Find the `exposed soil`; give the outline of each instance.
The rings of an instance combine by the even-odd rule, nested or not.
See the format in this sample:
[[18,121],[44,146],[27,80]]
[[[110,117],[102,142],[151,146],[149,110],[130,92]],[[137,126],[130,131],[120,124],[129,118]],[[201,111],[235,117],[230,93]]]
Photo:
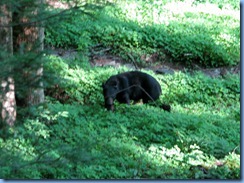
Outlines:
[[[103,51],[105,52],[100,52],[92,53],[90,57],[90,62],[91,66],[98,67],[110,66],[113,67],[118,68],[122,66],[125,66],[132,70],[139,69],[148,69],[160,74],[175,74],[173,73],[179,71],[186,72],[190,72],[199,71],[211,77],[222,77],[229,73],[232,74],[240,74],[240,62],[237,66],[229,67],[207,68],[203,68],[198,65],[195,64],[190,67],[183,64],[177,63],[173,63],[167,60],[167,58],[161,59],[157,54],[153,54],[148,56],[142,56],[141,59],[145,62],[144,66],[140,66],[136,65],[133,61],[127,61],[122,59],[121,57],[109,54],[109,49],[107,49]],[[59,49],[53,49],[51,54],[57,55],[63,58],[74,58],[78,55],[76,50],[68,49],[69,50]]]

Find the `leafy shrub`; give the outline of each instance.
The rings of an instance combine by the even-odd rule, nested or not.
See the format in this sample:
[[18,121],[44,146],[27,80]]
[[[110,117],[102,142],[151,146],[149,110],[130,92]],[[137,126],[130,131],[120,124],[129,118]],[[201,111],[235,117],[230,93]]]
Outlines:
[[[102,11],[94,12],[96,15],[94,19],[86,15],[77,16],[68,19],[61,24],[48,26],[46,30],[46,42],[53,45],[65,47],[70,46],[74,46],[82,50],[88,51],[89,46],[99,43],[111,48],[112,52],[120,55],[126,59],[130,59],[129,54],[133,55],[138,63],[142,62],[141,56],[146,54],[161,53],[168,55],[172,61],[178,62],[182,62],[190,64],[195,63],[208,67],[228,65],[234,65],[238,63],[240,59],[240,31],[239,18],[230,10],[222,9],[210,4],[203,6],[205,1],[198,1],[195,8],[199,8],[199,12],[196,12],[193,5],[186,2],[135,1],[129,1],[112,6],[108,6]],[[175,10],[183,6],[189,7],[181,13]],[[216,3],[221,6],[222,2],[212,1],[210,3]],[[204,11],[213,8],[215,12]],[[235,2],[229,1],[230,4]],[[221,15],[215,14],[217,12]]]
[[239,101],[240,97],[236,92],[240,91],[240,84],[238,76],[232,76],[232,80],[228,79],[211,78],[200,73],[196,73],[193,77],[188,74],[181,73],[179,72],[174,75],[170,76],[166,76],[168,81],[170,84],[167,89],[169,93],[166,98],[179,102],[181,102],[185,104],[190,103],[197,101],[203,103],[212,105],[212,106],[220,104],[220,103],[229,106]]
[[[52,104],[47,104],[36,109],[36,118],[31,120],[26,119],[23,125],[18,126],[12,133],[16,136],[9,136],[7,140],[1,140],[1,151],[7,151],[11,150],[11,154],[5,153],[1,153],[1,177],[8,178],[37,178],[74,179],[132,178],[193,179],[215,178],[219,179],[232,178],[240,178],[240,150],[236,147],[239,143],[240,135],[238,138],[239,126],[234,125],[232,121],[225,117],[221,121],[219,118],[212,115],[193,116],[186,114],[174,112],[170,114],[162,111],[154,107],[137,105],[133,106],[118,105],[115,113],[108,112],[99,105],[82,106],[78,103],[68,104],[64,105],[56,102]],[[225,144],[218,146],[222,139],[225,139]]]
[[[16,126],[8,129],[6,135],[0,134],[0,177],[12,179],[111,179],[119,178],[124,179],[147,179],[151,178],[172,179],[240,179],[240,92],[240,78],[236,75],[228,75],[224,78],[210,78],[198,73],[190,74],[178,72],[173,75],[157,75],[151,71],[143,71],[155,76],[162,87],[162,95],[158,102],[171,104],[172,108],[172,113],[164,112],[160,108],[147,105],[128,105],[115,103],[117,111],[109,113],[103,106],[102,83],[112,75],[128,70],[123,67],[117,69],[109,67],[99,68],[90,68],[86,56],[73,60],[50,56],[44,66],[44,76],[46,87],[51,87],[56,84],[69,98],[62,98],[62,104],[54,98],[48,97],[45,104],[31,108],[19,110],[18,122]],[[106,21],[99,25],[95,23],[93,28],[88,27],[89,44],[103,43],[118,49],[121,53],[135,49],[134,55],[156,51],[160,47],[167,46],[163,40],[167,38],[166,34],[160,35],[160,30],[165,34],[168,30],[159,26],[143,28],[128,22],[122,25],[131,25],[131,30],[115,22],[112,27]],[[177,34],[176,30],[173,25],[172,33]],[[68,39],[68,43],[74,44],[74,40]],[[119,44],[121,40],[125,40],[123,45]],[[182,43],[175,39],[175,44]],[[181,53],[176,53],[175,58]],[[120,30],[122,34],[117,34]],[[87,44],[83,44],[87,49]]]
[[45,40],[46,44],[52,45],[57,47],[61,47],[65,48],[72,47],[78,48],[78,44],[80,49],[85,51],[90,44],[89,39],[89,38],[86,33],[82,32],[81,26],[83,28],[86,24],[84,22],[82,22],[77,19],[68,16],[66,19],[62,19],[62,23],[56,24],[56,23],[48,25],[47,26],[45,33]]
[[52,80],[51,84],[58,82],[59,86],[71,97],[62,104],[55,99],[47,98],[47,103],[40,106],[20,110],[19,113],[17,126],[8,129],[7,135],[0,137],[0,164],[1,168],[0,173],[1,177],[15,179],[19,178],[26,179],[40,178],[57,179],[94,179],[131,178],[192,179],[204,179],[208,178],[225,179],[234,179],[240,178],[240,107],[239,94],[235,92],[240,90],[239,77],[230,75],[223,79],[219,78],[211,79],[198,73],[191,75],[179,72],[173,75],[157,75],[150,71],[144,71],[154,76],[162,86],[163,92],[159,102],[169,103],[172,107],[172,113],[164,112],[160,108],[147,105],[128,105],[115,103],[117,111],[109,112],[103,106],[102,83],[112,75],[127,70],[122,67],[118,69],[109,67],[99,68],[92,68],[86,65],[87,60],[66,60],[51,56],[44,65],[46,78],[51,73],[58,77]]

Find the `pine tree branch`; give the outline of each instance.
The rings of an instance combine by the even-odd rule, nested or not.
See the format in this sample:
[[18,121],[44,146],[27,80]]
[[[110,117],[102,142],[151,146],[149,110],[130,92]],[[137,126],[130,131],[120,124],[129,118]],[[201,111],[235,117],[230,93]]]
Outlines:
[[[16,23],[5,25],[0,25],[0,28],[5,28],[19,26],[30,26],[35,25],[41,22],[43,22],[50,19],[60,16],[66,13],[67,12],[75,10],[77,10],[81,7],[76,6],[69,9],[66,9],[62,11],[57,13],[43,18],[38,20],[27,22]],[[83,13],[87,14],[89,13],[87,13],[83,11]]]

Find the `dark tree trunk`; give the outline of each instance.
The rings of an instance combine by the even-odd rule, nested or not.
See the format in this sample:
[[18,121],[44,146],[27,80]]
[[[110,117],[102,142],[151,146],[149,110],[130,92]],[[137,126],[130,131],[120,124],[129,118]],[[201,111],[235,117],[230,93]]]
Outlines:
[[[42,60],[42,56],[41,52],[43,51],[44,29],[39,22],[33,23],[33,17],[38,17],[39,10],[38,8],[43,2],[43,0],[33,0],[28,6],[23,3],[19,8],[18,13],[14,13],[14,17],[13,18],[17,26],[14,27],[13,33],[14,41],[13,39],[14,47],[14,52],[21,55],[27,55],[23,57],[27,64],[24,64],[24,68],[22,69],[21,73],[24,78],[26,82],[20,82],[17,86],[24,88],[22,95],[22,101],[23,105],[28,106],[39,104],[44,102],[44,93],[43,84],[41,80],[43,73],[43,68],[41,60]],[[30,12],[30,14],[25,13],[28,12]],[[28,55],[33,55],[29,57]]]
[[[0,93],[0,104],[1,117],[2,121],[1,126],[8,124],[9,126],[13,126],[16,120],[16,111],[15,90],[15,86],[13,77],[9,75],[3,75],[0,79],[1,84]],[[5,5],[2,6],[0,6],[0,10],[1,14],[0,19],[0,49],[1,47],[0,61],[3,61],[3,59],[7,58],[12,56],[13,51],[12,42],[12,28],[10,27],[3,27],[11,24],[12,18],[11,12],[9,8]],[[9,66],[8,70],[12,70]],[[5,71],[0,71],[5,73]]]

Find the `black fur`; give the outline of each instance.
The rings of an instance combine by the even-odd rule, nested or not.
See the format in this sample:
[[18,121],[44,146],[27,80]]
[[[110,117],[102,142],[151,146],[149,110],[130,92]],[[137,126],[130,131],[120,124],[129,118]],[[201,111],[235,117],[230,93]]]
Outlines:
[[[143,101],[143,103],[147,103],[150,101],[154,101],[158,99],[161,94],[161,87],[157,80],[155,78],[148,74],[138,71],[130,71],[132,72],[127,72],[115,75],[110,77],[103,85],[103,92],[105,103],[105,107],[109,110],[114,110],[114,100],[116,99],[121,103],[125,103],[130,104],[132,100],[136,102],[138,102],[141,98]],[[163,104],[161,107],[165,110],[170,111],[170,106],[168,105]]]

